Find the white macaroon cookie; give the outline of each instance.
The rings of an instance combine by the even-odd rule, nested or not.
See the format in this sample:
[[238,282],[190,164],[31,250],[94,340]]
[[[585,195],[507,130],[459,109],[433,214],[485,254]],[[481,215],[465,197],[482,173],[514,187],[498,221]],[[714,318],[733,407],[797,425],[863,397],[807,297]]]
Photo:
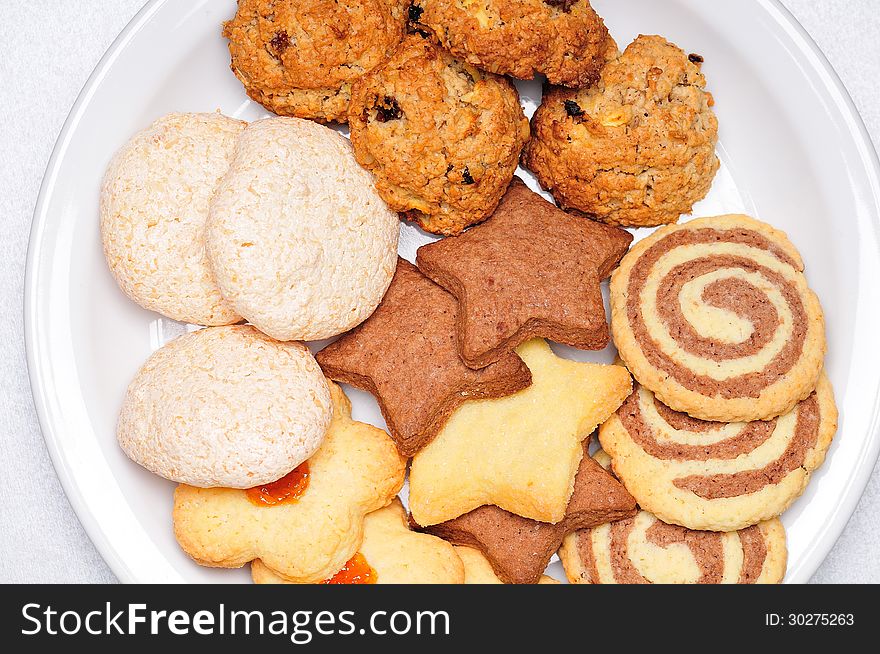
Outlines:
[[313,455],[322,442],[333,414],[328,384],[310,351],[300,342],[283,343],[270,339],[249,325],[207,328],[179,337],[154,353],[139,371],[127,391],[117,425],[118,444],[131,459],[152,472],[170,480],[199,487],[248,488],[278,480]]
[[148,128],[134,136],[115,156],[105,174],[101,194],[100,209],[103,249],[111,271],[121,289],[140,306],[176,320],[202,325],[224,325],[238,322],[242,319],[223,298],[214,280],[205,251],[205,229],[210,201],[219,181],[228,169],[238,137],[247,124],[218,114],[171,114],[159,119]]
[[279,340],[317,340],[332,337],[357,326],[373,313],[388,288],[396,266],[399,220],[378,195],[371,175],[356,163],[349,141],[333,130],[309,121],[292,118],[272,118],[252,123],[239,138],[235,156],[212,201],[207,230],[207,251],[218,285],[238,313],[263,332]]

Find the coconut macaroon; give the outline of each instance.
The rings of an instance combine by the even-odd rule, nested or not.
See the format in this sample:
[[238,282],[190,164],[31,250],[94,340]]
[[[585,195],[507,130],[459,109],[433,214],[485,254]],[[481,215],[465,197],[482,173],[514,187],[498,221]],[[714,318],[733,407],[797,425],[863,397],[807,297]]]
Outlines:
[[227,171],[238,137],[247,124],[218,114],[171,114],[160,119],[131,139],[112,160],[103,180],[100,204],[101,230],[104,252],[112,274],[126,295],[143,307],[180,321],[203,325],[224,325],[239,322],[241,318],[224,299],[216,285],[206,256],[204,234],[210,200],[219,180]]
[[278,343],[249,326],[230,326],[204,329],[183,336],[165,345],[148,359],[128,388],[118,421],[117,436],[122,449],[134,462],[169,480],[199,487],[248,488],[278,480],[313,455],[321,444],[333,414],[328,384],[308,349],[300,343]]
[[349,141],[332,130],[309,121],[292,118],[272,118],[254,123],[242,134],[230,168],[220,184],[211,206],[207,229],[207,250],[220,290],[238,312],[261,331],[279,340],[320,340],[350,330],[371,315],[380,302],[392,278],[396,266],[399,220],[377,194],[371,175],[356,164]]

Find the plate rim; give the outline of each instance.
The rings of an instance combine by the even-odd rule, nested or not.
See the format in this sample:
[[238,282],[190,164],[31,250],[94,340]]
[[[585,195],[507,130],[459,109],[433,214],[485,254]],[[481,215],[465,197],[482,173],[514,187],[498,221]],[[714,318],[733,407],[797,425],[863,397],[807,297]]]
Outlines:
[[[47,209],[58,178],[59,169],[72,135],[97,88],[127,44],[169,0],[148,0],[113,41],[89,76],[67,116],[54,146],[43,177],[35,206],[28,243],[23,302],[26,360],[32,396],[44,441],[62,488],[84,530],[114,575],[125,584],[139,582],[121,555],[110,543],[103,524],[84,498],[76,477],[60,445],[64,430],[51,419],[47,392],[54,388],[43,376],[40,361],[40,327],[37,319],[38,271],[48,219]],[[846,123],[855,142],[872,190],[874,215],[880,217],[880,158],[862,117],[839,75],[814,39],[781,0],[753,0],[791,39],[814,70],[821,75],[822,84]],[[864,493],[880,454],[880,389],[876,394],[865,443],[861,450],[856,474],[840,499],[837,510],[821,531],[813,548],[817,555],[807,580],[813,576],[842,534]],[[875,244],[880,251],[880,233],[875,229]]]

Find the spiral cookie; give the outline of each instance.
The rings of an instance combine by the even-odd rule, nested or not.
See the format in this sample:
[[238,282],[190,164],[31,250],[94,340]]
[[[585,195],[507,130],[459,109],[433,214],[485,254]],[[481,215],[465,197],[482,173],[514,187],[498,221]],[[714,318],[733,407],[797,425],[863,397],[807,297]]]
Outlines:
[[823,374],[815,392],[786,414],[773,420],[744,423],[715,423],[698,420],[672,410],[660,403],[649,390],[637,385],[633,393],[600,429],[599,438],[603,448],[612,458],[614,471],[643,510],[649,511],[665,522],[699,530],[730,531],[744,528],[779,515],[803,492],[812,473],[823,461],[837,428],[837,412],[830,383]]
[[807,284],[800,255],[783,233],[744,215],[697,219],[682,225],[662,228],[632,248],[611,279],[612,333],[622,359],[638,381],[669,406],[699,419],[725,422],[763,420],[787,413],[816,388],[826,348],[823,313],[818,300]]
[[785,530],[777,518],[736,532],[722,533],[691,530],[663,523],[648,512],[643,511],[632,518],[573,533],[567,536],[559,553],[569,582],[579,584],[773,584],[781,581],[785,573],[787,555]]

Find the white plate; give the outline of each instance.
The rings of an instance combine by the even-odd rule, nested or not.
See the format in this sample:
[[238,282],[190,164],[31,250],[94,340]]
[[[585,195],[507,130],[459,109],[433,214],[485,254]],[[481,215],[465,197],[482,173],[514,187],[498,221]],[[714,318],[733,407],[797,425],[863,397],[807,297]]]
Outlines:
[[[99,181],[112,154],[133,134],[167,111],[220,111],[252,120],[266,113],[248,100],[229,69],[226,45],[220,34],[220,22],[234,15],[235,0],[154,0],[146,5],[105,55],[71,112],[49,164],[35,214],[29,252],[25,305],[28,360],[34,396],[48,448],[70,501],[95,544],[120,580],[143,582],[247,580],[246,572],[199,569],[180,551],[172,535],[170,517],[172,486],[128,461],[116,445],[113,427],[124,390],[137,368],[162,343],[187,328],[135,307],[115,286],[101,254],[98,225]],[[880,167],[863,125],[841,83],[806,33],[776,0],[709,2],[702,0],[595,0],[595,5],[622,46],[640,33],[661,33],[691,52],[702,53],[721,126],[719,152],[724,165],[710,196],[696,208],[697,216],[744,210],[787,231],[807,261],[807,273],[827,312],[829,343],[828,369],[841,409],[841,426],[827,461],[801,499],[783,516],[789,538],[789,581],[807,582],[841,533],[864,488],[879,452],[877,330],[880,314],[876,285],[880,276]],[[356,418],[383,424],[371,397],[353,392]],[[422,237],[416,229],[405,227],[402,251],[411,257]],[[537,83],[520,85],[530,110],[541,93]]]

